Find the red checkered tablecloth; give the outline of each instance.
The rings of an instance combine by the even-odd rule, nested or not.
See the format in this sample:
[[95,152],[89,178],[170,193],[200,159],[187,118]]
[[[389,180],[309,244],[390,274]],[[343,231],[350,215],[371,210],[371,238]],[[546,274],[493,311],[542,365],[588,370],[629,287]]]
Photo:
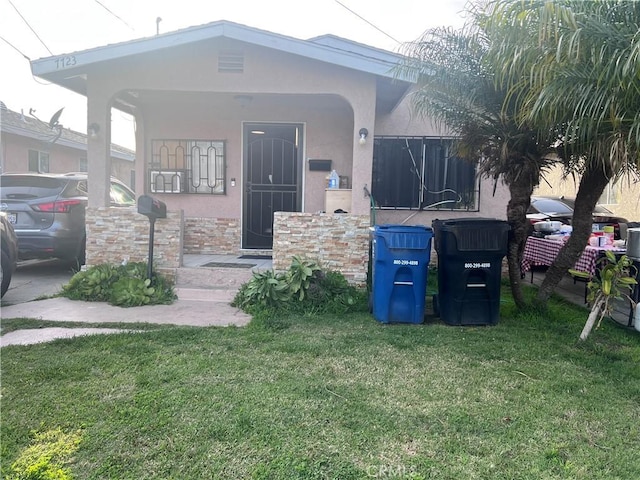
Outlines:
[[[523,273],[529,271],[532,266],[549,266],[552,264],[560,250],[564,245],[563,240],[554,240],[529,236],[527,240],[524,251],[521,267]],[[613,248],[603,248],[587,246],[581,256],[573,267],[577,270],[589,273],[594,276],[596,269],[596,262],[605,250],[610,250],[616,253],[624,253],[625,249]]]

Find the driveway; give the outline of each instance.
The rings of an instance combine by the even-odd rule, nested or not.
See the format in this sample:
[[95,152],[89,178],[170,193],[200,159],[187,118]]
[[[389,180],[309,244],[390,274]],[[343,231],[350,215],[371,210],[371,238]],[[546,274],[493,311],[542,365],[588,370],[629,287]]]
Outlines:
[[63,285],[67,283],[78,268],[74,262],[64,261],[56,259],[49,260],[32,260],[22,261],[18,263],[18,268],[12,278],[9,289],[2,299],[1,304],[3,307],[28,302],[40,298],[53,295],[59,293]]

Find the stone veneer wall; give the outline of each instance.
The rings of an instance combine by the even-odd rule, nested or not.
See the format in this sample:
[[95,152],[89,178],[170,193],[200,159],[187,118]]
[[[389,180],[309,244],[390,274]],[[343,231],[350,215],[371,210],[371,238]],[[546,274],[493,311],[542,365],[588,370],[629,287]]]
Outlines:
[[274,218],[273,267],[275,271],[284,271],[288,269],[294,255],[308,258],[318,262],[323,268],[340,271],[350,283],[362,286],[366,283],[368,265],[369,235],[370,219],[368,215],[328,214],[294,213],[290,212],[275,212]]
[[[87,251],[87,266],[105,263],[119,264],[124,260],[135,262],[148,260],[150,222],[146,216],[137,213],[137,207],[106,207],[94,208],[88,207],[86,211]],[[183,223],[183,211],[177,212],[167,212],[167,219],[156,219],[154,231],[154,264],[158,271],[175,276],[175,269],[179,268],[182,264],[183,243],[182,239]]]
[[184,254],[226,254],[233,255],[238,254],[240,248],[241,230],[239,219],[225,218],[186,218],[184,222]]

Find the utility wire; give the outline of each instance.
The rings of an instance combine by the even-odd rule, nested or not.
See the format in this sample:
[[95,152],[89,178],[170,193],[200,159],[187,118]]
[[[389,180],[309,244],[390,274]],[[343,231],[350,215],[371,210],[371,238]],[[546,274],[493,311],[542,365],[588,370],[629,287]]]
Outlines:
[[3,37],[1,36],[0,35],[0,39],[4,41],[5,43],[11,47],[26,59],[29,61],[32,60],[10,42]]
[[106,10],[106,11],[117,19],[133,31],[135,31],[136,30],[123,19],[112,11],[99,0],[94,0],[95,2],[96,3]]
[[357,13],[345,5],[340,1],[339,0],[335,0],[338,4],[347,10],[351,13],[359,18],[392,40],[398,44],[402,43],[384,31],[380,28]]
[[22,19],[36,37],[49,53],[49,54],[53,56],[54,55],[44,42],[21,13],[13,3],[11,0],[7,0],[10,4]]
[[[17,52],[29,62],[31,62],[31,59],[25,54],[21,51],[5,38],[1,36],[0,35],[0,40],[2,40],[3,41]],[[51,82],[44,82],[39,79],[32,74],[31,75],[32,77],[35,82],[42,85],[51,85]]]

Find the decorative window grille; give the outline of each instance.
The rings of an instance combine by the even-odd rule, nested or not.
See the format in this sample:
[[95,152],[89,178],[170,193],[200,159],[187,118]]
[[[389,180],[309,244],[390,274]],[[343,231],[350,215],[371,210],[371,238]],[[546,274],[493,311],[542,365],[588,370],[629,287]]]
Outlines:
[[225,152],[225,142],[213,140],[159,140],[152,140],[151,149],[151,159],[147,167],[148,177],[148,190],[153,193],[163,193],[226,194],[225,173],[226,169]]
[[479,180],[476,174],[476,164],[457,157],[452,153],[452,140],[423,137],[375,137],[374,144],[372,195],[378,208],[388,209],[435,210],[454,210],[477,211],[479,207]]

